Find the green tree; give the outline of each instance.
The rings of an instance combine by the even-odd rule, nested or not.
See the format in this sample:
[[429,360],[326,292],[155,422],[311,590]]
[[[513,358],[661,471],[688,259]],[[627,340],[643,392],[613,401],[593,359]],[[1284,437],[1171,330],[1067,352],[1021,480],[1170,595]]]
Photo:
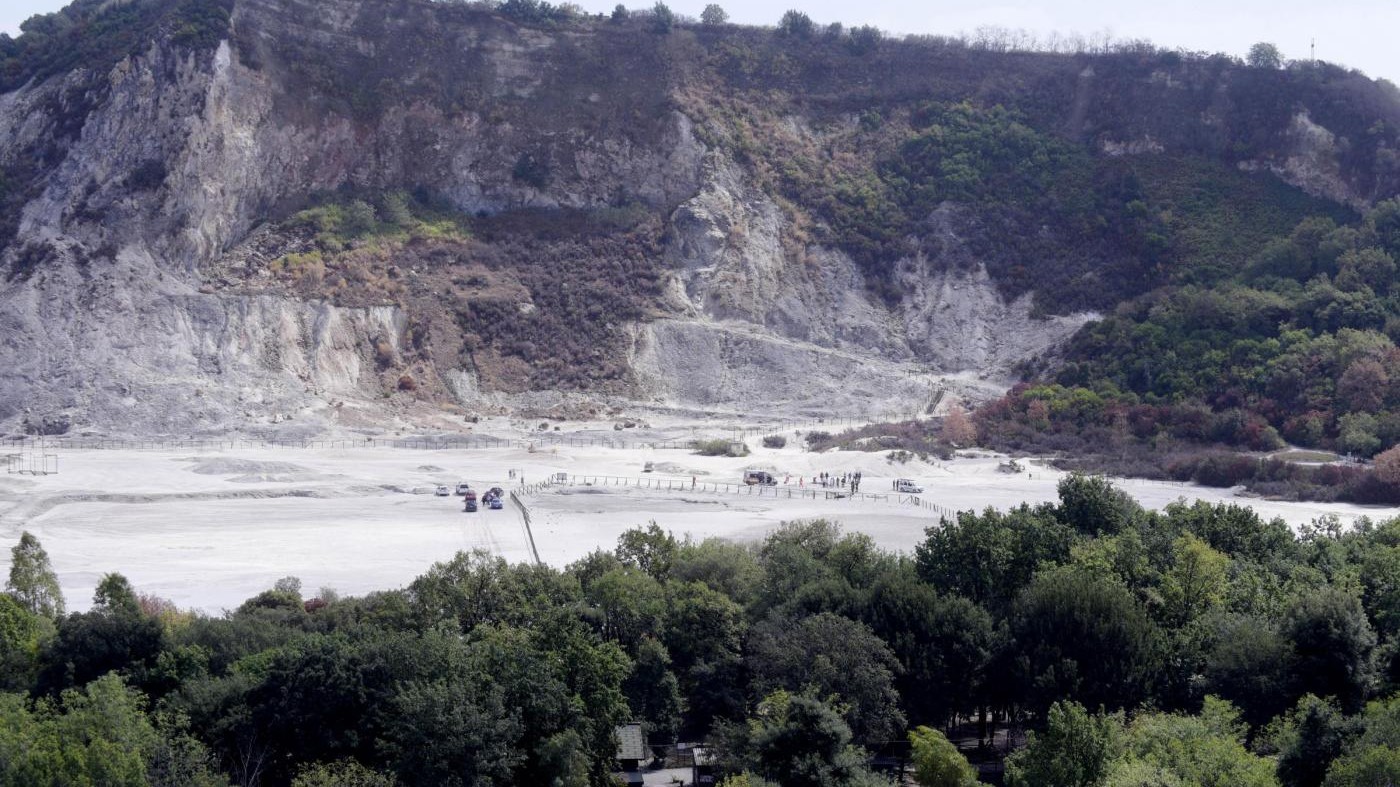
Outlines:
[[58,622],[57,635],[44,649],[41,655],[41,670],[36,689],[53,696],[70,687],[80,687],[110,671],[118,671],[140,682],[154,666],[166,643],[164,628],[159,621],[141,612],[127,580],[118,573],[104,576],[94,595],[92,611],[70,615]]
[[1297,690],[1323,697],[1335,697],[1346,711],[1359,710],[1373,678],[1372,652],[1376,643],[1376,637],[1357,598],[1337,588],[1329,587],[1319,591],[1302,594],[1287,614],[1285,630],[1292,646]]
[[468,785],[509,783],[514,768],[523,754],[516,746],[522,732],[519,717],[506,709],[502,690],[475,673],[442,676],[409,683],[397,692],[392,702],[392,719],[386,727],[384,748],[399,775],[412,784],[432,784],[456,787]]
[[686,705],[690,724],[699,731],[707,731],[715,718],[740,718],[744,709],[746,681],[742,660],[742,644],[747,631],[747,621],[743,609],[727,596],[700,582],[678,585],[673,582],[670,589],[670,602],[664,627],[663,639],[670,654]]
[[1333,702],[1306,694],[1282,720],[1282,729],[1276,742],[1279,749],[1277,773],[1284,787],[1320,787],[1331,764],[1342,754],[1357,726],[1347,720]]
[[1057,702],[1048,709],[1045,731],[1028,733],[1026,747],[1010,756],[1006,762],[1007,784],[1011,787],[1097,787],[1103,783],[1111,764],[1122,749],[1123,727],[1120,717],[1088,713],[1083,706],[1073,702]]
[[589,787],[589,762],[582,740],[575,730],[566,730],[549,737],[540,743],[536,750],[541,773],[544,778],[542,782],[550,787]]
[[637,649],[632,671],[622,685],[635,717],[643,721],[649,738],[658,744],[674,742],[680,721],[682,700],[677,679],[671,668],[671,659],[664,646],[652,637],[643,637]]
[[627,9],[624,5],[619,3],[614,8],[610,16],[610,20],[614,23],[621,23],[629,18],[629,13]]
[[1227,583],[1229,558],[1213,549],[1194,535],[1187,534],[1177,539],[1172,548],[1173,562],[1164,574],[1161,589],[1167,619],[1183,626],[1221,603]]
[[142,614],[137,596],[129,581],[122,574],[110,573],[103,576],[95,592],[93,602],[93,610],[116,616],[134,617]]
[[53,628],[52,624],[25,609],[9,594],[0,594],[0,691],[27,691],[30,687],[37,664],[41,640],[45,634],[45,623],[50,634]]
[[658,582],[665,582],[669,576],[678,554],[679,546],[673,535],[663,530],[653,521],[645,528],[633,528],[625,532],[619,537],[616,553],[619,560],[636,566]]
[[1212,648],[1206,657],[1204,676],[1207,689],[1242,708],[1246,719],[1252,725],[1260,727],[1285,710],[1294,696],[1292,652],[1289,641],[1280,632],[1275,622],[1250,616],[1231,615],[1221,617],[1217,625]]
[[1390,787],[1400,783],[1400,748],[1382,746],[1359,749],[1334,763],[1327,773],[1324,787]]
[[666,600],[663,587],[655,579],[635,568],[627,566],[606,572],[588,587],[584,595],[595,611],[600,629],[604,637],[618,643],[625,650],[634,650],[644,635],[656,636],[659,632],[666,610]]
[[941,732],[921,725],[909,733],[908,737],[912,748],[911,757],[915,772],[914,781],[922,787],[973,787],[978,784],[977,772],[952,743]]
[[347,759],[332,763],[317,763],[303,767],[291,783],[291,787],[394,787],[398,783],[392,776],[374,771],[355,761]]
[[1073,530],[1058,520],[1051,506],[1030,507],[1024,504],[1003,513],[989,508],[982,513],[962,512],[957,520],[926,529],[927,539],[916,547],[916,565],[920,577],[942,592],[963,596],[997,613],[1004,612],[1042,565],[1061,563],[1068,559],[1075,536]]
[[1037,710],[1060,698],[1074,699],[1097,707],[1118,708],[1133,707],[1144,697],[1160,665],[1159,634],[1131,593],[1119,583],[1073,569],[1053,569],[1040,573],[1016,605],[1012,626],[1013,638],[1019,651],[1024,701]]
[[1364,458],[1369,458],[1378,452],[1384,445],[1377,434],[1378,423],[1375,417],[1369,413],[1356,412],[1343,415],[1338,422],[1338,447],[1343,451],[1356,454]]
[[985,704],[985,681],[997,639],[992,616],[969,600],[951,595],[942,596],[907,570],[884,576],[872,589],[862,618],[890,648],[903,667],[895,680],[912,721],[946,724],[955,716],[971,714]]
[[1274,787],[1278,784],[1271,761],[1250,753],[1243,745],[1244,726],[1239,723],[1237,711],[1227,703],[1208,696],[1201,716],[1150,713],[1139,716],[1128,728],[1122,755],[1111,767],[1105,779],[1105,787],[1151,787],[1157,785],[1198,785],[1202,787]]
[[867,25],[862,25],[851,29],[847,45],[853,54],[864,55],[877,50],[884,36],[878,28]]
[[47,555],[37,538],[27,531],[23,531],[18,544],[12,548],[12,562],[6,588],[19,604],[31,613],[51,619],[59,618],[64,614],[65,606],[58,580]]
[[1142,514],[1142,509],[1131,497],[1104,478],[1074,473],[1062,479],[1058,484],[1059,505],[1056,512],[1060,520],[1082,533],[1093,535],[1116,534],[1128,527]]
[[797,10],[787,10],[781,18],[778,27],[779,32],[785,35],[801,38],[810,38],[815,31],[815,25],[812,19],[806,14]]
[[30,709],[19,695],[0,694],[0,785],[100,785],[144,787],[148,784],[146,760],[157,744],[158,736],[144,712],[144,698],[112,674],[93,681],[82,690],[65,691],[59,703],[40,701]]
[[1282,66],[1282,55],[1277,46],[1271,43],[1259,42],[1251,46],[1246,59],[1249,66],[1256,68],[1277,69]]
[[729,18],[728,14],[719,5],[711,3],[705,6],[700,17],[702,22],[705,26],[716,27],[725,24]]
[[871,776],[864,766],[862,754],[851,744],[851,732],[838,713],[822,701],[807,695],[789,695],[784,691],[769,696],[760,704],[755,718],[751,719],[744,735],[752,770],[784,787],[853,787],[870,783]]
[[755,690],[763,694],[781,690],[795,691],[812,690],[822,698],[836,697],[848,710],[846,716],[857,741],[884,741],[893,739],[904,727],[905,721],[893,683],[899,664],[887,645],[863,624],[832,613],[821,613],[795,622],[781,617],[771,618],[755,626],[750,638],[748,659]]
[[676,21],[675,16],[671,9],[665,3],[658,0],[653,7],[652,12],[652,19],[653,29],[659,33],[665,34],[670,32],[674,26]]

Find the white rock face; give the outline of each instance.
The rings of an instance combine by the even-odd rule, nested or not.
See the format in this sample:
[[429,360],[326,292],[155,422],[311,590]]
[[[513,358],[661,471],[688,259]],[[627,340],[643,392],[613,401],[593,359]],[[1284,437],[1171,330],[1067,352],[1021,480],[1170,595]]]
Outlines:
[[[1029,296],[1007,304],[952,228],[951,208],[936,222],[938,260],[922,257],[900,261],[895,276],[905,295],[899,304],[886,304],[871,296],[855,263],[839,251],[809,246],[796,261],[783,251],[786,218],[775,203],[745,181],[740,169],[717,154],[707,159],[705,182],[696,196],[673,213],[675,273],[670,292],[678,316],[642,326],[633,365],[645,394],[668,404],[724,407],[757,411],[864,412],[909,411],[938,387],[951,387],[972,398],[984,399],[1009,385],[1014,364],[1053,349],[1095,315],[1032,318]],[[968,385],[968,372],[986,383]]]
[[[77,429],[116,434],[194,434],[271,428],[281,433],[324,429],[342,402],[361,414],[387,411],[374,346],[384,340],[398,354],[410,319],[396,307],[340,308],[325,302],[225,292],[200,279],[200,268],[244,239],[280,204],[350,184],[372,189],[422,184],[467,211],[610,205],[618,194],[672,213],[666,262],[674,272],[660,318],[631,326],[636,402],[766,412],[912,410],[942,381],[975,379],[968,391],[997,391],[1015,362],[1061,342],[1088,317],[1033,320],[1028,301],[1005,303],[950,230],[945,256],[903,260],[895,273],[906,294],[900,304],[881,303],[868,294],[859,268],[843,253],[815,246],[796,248],[783,210],[748,181],[742,168],[700,144],[689,119],[672,107],[657,115],[659,132],[650,137],[588,128],[522,129],[476,105],[449,112],[425,102],[403,102],[367,119],[298,104],[275,57],[251,63],[227,41],[202,56],[159,45],[112,67],[78,134],[27,206],[5,259],[40,258],[32,273],[0,282],[0,431],[17,431],[24,420],[67,415]],[[499,26],[474,30],[460,42],[464,57],[480,57],[492,101],[529,101],[554,89],[546,59],[567,41],[542,32]],[[239,0],[233,23],[327,48],[374,55],[355,31],[359,0],[310,5],[299,0]],[[0,95],[0,164],[11,164],[50,134],[71,92],[88,85],[81,71]],[[482,390],[472,369],[440,368],[435,373],[459,404],[499,408],[578,399],[549,391],[509,397]],[[522,139],[551,151],[555,178],[543,189],[512,177]],[[129,184],[142,170],[160,174],[144,191]],[[601,101],[597,93],[576,98],[587,105]]]

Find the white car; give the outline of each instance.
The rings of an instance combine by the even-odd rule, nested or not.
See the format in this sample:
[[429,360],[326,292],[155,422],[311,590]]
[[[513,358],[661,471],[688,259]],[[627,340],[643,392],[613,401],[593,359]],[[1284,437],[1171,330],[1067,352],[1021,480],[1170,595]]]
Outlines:
[[464,496],[470,489],[470,485],[466,482],[462,482],[457,485],[455,493],[458,496]]
[[915,482],[909,479],[898,479],[893,482],[893,488],[895,492],[910,494],[918,494],[923,493],[924,489],[916,484]]
[[444,485],[437,485],[435,491],[435,496],[451,496],[451,491],[448,486]]

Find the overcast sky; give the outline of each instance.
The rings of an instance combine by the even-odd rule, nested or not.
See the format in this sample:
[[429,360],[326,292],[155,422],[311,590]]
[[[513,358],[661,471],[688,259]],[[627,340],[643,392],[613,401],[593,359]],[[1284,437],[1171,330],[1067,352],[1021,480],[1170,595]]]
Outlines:
[[[1171,0],[1150,3],[1132,0],[893,0],[736,0],[722,3],[735,22],[772,25],[787,8],[801,8],[820,23],[870,24],[894,33],[968,33],[983,25],[1021,28],[1041,34],[1053,32],[1089,34],[1107,30],[1116,38],[1147,38],[1160,46],[1243,55],[1254,41],[1272,41],[1288,58],[1307,58],[1311,39],[1316,39],[1316,56],[1400,83],[1400,58],[1394,42],[1400,31],[1400,0]],[[63,0],[0,0],[0,30],[17,35],[19,23],[33,14],[52,11],[66,4]],[[698,17],[705,0],[670,0],[669,5],[678,13]],[[610,11],[617,0],[578,0],[589,11]],[[650,3],[630,0],[628,7],[649,7]]]

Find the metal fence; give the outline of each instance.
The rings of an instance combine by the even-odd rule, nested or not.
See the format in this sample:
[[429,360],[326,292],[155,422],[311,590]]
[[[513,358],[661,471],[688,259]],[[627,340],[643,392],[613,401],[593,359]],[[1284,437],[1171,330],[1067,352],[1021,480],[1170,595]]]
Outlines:
[[932,512],[955,523],[958,515],[955,510],[932,502],[919,495],[851,492],[843,489],[814,486],[807,487],[790,484],[771,486],[658,477],[631,477],[587,474],[571,475],[564,482],[542,483],[529,488],[527,493],[536,494],[554,485],[622,487],[670,492],[693,492],[742,496],[778,500],[821,500],[859,504],[881,504],[902,507],[914,507]]
[[[336,439],[134,439],[48,436],[40,437],[0,438],[0,451],[18,453],[33,450],[35,446],[58,450],[153,450],[211,451],[268,448],[295,449],[337,449],[398,448],[420,450],[462,450],[516,448],[528,450],[555,447],[599,447],[619,449],[694,450],[707,438],[699,437],[665,440],[630,439],[620,436],[563,434],[543,431],[529,437],[503,438],[486,435],[427,437]],[[876,423],[918,419],[918,412],[891,412],[840,417],[777,420],[750,427],[709,426],[703,430],[720,439],[744,440],[792,431],[820,429],[844,429]]]
[[537,550],[532,530],[532,519],[529,507],[517,492],[513,490],[509,493],[512,501],[520,510],[524,524],[529,548],[536,564],[540,565],[541,561]]
[[535,438],[502,438],[487,436],[440,438],[397,438],[270,440],[141,440],[94,438],[46,438],[41,442],[34,438],[5,438],[0,441],[0,452],[25,453],[42,444],[45,449],[78,451],[113,450],[190,451],[215,451],[265,448],[284,449],[346,449],[391,448],[418,450],[469,450],[511,448],[538,450],[554,447],[600,447],[622,449],[694,450],[698,441],[694,439],[657,441],[629,440],[616,438],[551,435],[543,433]]

